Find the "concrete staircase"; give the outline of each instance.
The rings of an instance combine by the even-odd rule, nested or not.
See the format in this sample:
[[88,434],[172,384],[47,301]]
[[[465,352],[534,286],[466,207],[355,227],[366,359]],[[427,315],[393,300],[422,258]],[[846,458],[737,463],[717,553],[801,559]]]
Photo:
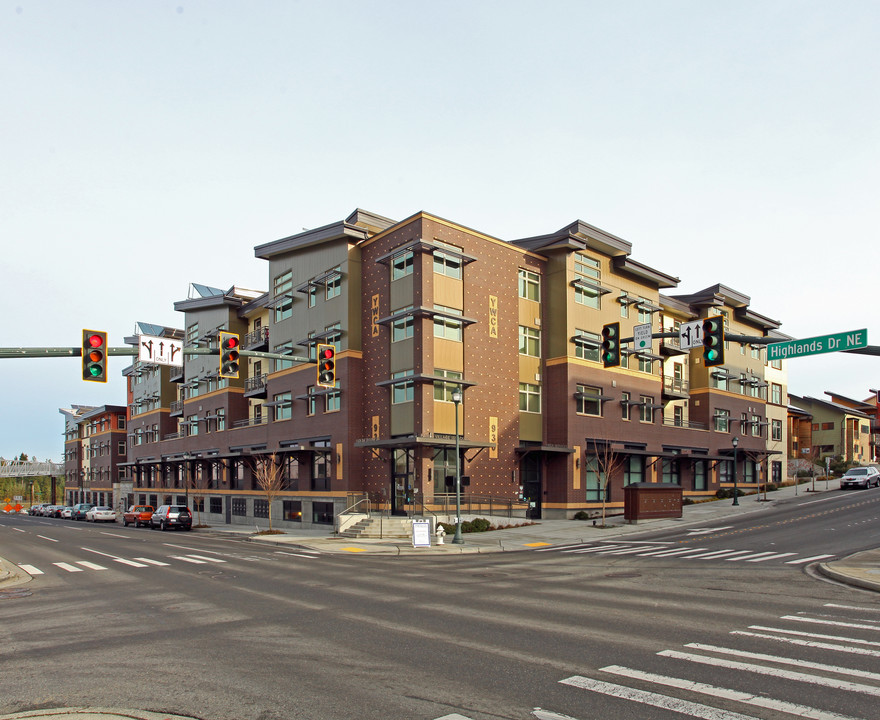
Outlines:
[[354,539],[361,538],[410,538],[412,534],[412,517],[385,517],[364,517],[341,532],[340,536]]

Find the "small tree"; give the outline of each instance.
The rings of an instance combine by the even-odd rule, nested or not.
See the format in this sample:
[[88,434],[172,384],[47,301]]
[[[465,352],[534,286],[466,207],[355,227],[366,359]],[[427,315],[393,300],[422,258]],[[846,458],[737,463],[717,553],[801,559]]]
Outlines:
[[605,527],[608,483],[611,477],[618,474],[623,465],[624,459],[623,455],[614,450],[610,441],[593,439],[587,441],[587,450],[592,444],[593,456],[596,460],[598,478],[602,504],[602,526]]
[[272,532],[272,503],[282,489],[282,469],[281,464],[277,461],[276,454],[273,453],[267,457],[263,456],[254,459],[254,476],[258,487],[262,490],[266,497],[268,504],[269,531]]
[[201,515],[201,509],[205,497],[209,488],[209,483],[208,474],[203,467],[198,467],[188,473],[187,482],[197,514],[198,520],[197,526],[202,528]]

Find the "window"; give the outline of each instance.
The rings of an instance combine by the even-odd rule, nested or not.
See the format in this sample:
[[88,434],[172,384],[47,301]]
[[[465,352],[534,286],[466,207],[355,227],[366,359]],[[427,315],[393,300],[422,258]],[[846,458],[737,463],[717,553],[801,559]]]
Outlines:
[[[414,401],[414,382],[411,378],[405,382],[395,383],[392,387],[392,404],[400,404]],[[392,373],[392,379],[411,377],[413,375],[413,369]]]
[[313,308],[316,306],[317,298],[317,287],[313,285],[309,285],[307,290],[308,304],[308,308]]
[[267,519],[269,516],[269,502],[264,499],[254,499],[253,504],[253,516],[256,518],[260,518]]
[[[414,320],[412,315],[408,315],[398,318],[392,322],[392,336],[391,341],[396,342],[407,339],[412,338],[414,334]],[[393,313],[394,315],[411,310],[413,306],[408,306]]]
[[730,411],[723,409],[716,409],[714,417],[714,430],[718,432],[729,432]]
[[226,429],[225,419],[225,408],[218,408],[216,412],[216,431],[222,431]]
[[[322,451],[313,452],[312,467],[312,477],[311,490],[316,491],[325,491],[330,489],[330,453]],[[312,445],[313,448],[329,448],[329,441],[315,441]]]
[[540,357],[540,330],[538,329],[525,326],[519,326],[519,354],[534,357]]
[[541,413],[541,388],[537,385],[525,383],[519,383],[519,410],[523,412],[537,413]]
[[680,464],[677,458],[663,458],[662,463],[662,482],[676,484],[681,484],[680,471]]
[[649,308],[651,304],[646,298],[639,297],[640,302],[637,304],[638,316],[638,321],[640,324],[651,323],[653,322],[653,314]]
[[125,417],[120,415],[121,416],[117,416],[117,429],[125,429],[126,425],[126,421]]
[[575,347],[575,357],[595,362],[600,362],[600,351],[601,345],[600,336],[596,333],[592,333],[581,329],[576,329],[576,337],[574,341]]
[[620,305],[620,318],[629,318],[629,305],[628,294],[626,291],[622,291],[618,301]]
[[327,279],[325,286],[325,301],[341,295],[341,284],[342,282],[341,267],[336,267],[330,272],[334,273]]
[[289,270],[273,278],[273,293],[275,305],[275,322],[279,322],[292,316],[293,297],[292,292],[292,271]]
[[538,274],[521,268],[519,271],[519,297],[525,299],[540,302],[540,277]]
[[[460,279],[462,266],[461,259],[458,255],[451,255],[438,249],[433,251],[433,264],[435,273],[444,275],[451,278]],[[460,249],[435,240],[434,244],[439,248],[446,248],[455,253],[461,253]]]
[[339,380],[335,384],[336,390],[330,392],[325,395],[325,412],[335,412],[341,410],[341,394],[339,390]]
[[628,485],[644,481],[644,457],[639,455],[629,455],[624,462],[624,485]]
[[756,415],[752,415],[751,420],[751,435],[755,437],[760,437],[762,434],[762,418]]
[[[191,436],[195,436],[199,434],[199,428],[198,419],[197,415],[191,415],[187,417],[187,430],[186,434]],[[142,440],[142,436],[139,436],[138,440],[139,440],[138,444],[141,444]],[[139,428],[139,434],[142,434],[143,430]]]
[[703,460],[693,462],[694,474],[694,491],[707,490],[708,486],[707,480],[708,474],[706,468],[706,461]]
[[222,514],[223,511],[222,506],[222,498],[218,497],[210,497],[209,500],[209,512],[212,514]]
[[126,448],[125,443],[124,441],[120,441],[119,443],[118,441],[117,453],[123,456],[126,452]]
[[246,499],[242,498],[232,498],[232,515],[241,517],[246,516]]
[[621,392],[621,416],[623,420],[629,421],[631,417],[631,413],[630,398],[631,396],[629,392]]
[[[453,402],[452,395],[455,390],[461,386],[457,383],[434,381],[434,399],[443,402]],[[440,369],[435,369],[435,375],[439,377],[457,380],[462,379],[462,373],[457,371],[444,370]]]
[[642,355],[638,355],[638,370],[644,373],[653,374],[653,360],[649,358],[643,357]]
[[[458,342],[462,342],[462,322],[447,317],[435,316],[433,321],[434,327],[434,336],[438,338],[442,338]],[[435,305],[435,309],[451,314],[461,316],[462,312],[456,309]]]
[[674,405],[673,408],[673,425],[677,427],[684,427],[684,407],[680,405]]
[[771,439],[774,441],[782,441],[782,421],[777,419],[771,420]]
[[604,481],[604,473],[600,473],[600,466],[597,456],[587,456],[585,459],[585,480],[586,498],[587,502],[597,502],[601,500],[601,495],[602,485]]
[[302,520],[302,502],[300,501],[284,500],[282,504],[283,508],[282,513],[282,519],[286,521],[301,522]]
[[307,387],[307,415],[311,416],[315,415],[317,411],[316,407],[315,386],[311,385]]
[[653,411],[654,398],[649,396],[640,396],[640,403],[639,407],[640,415],[640,422],[647,423],[653,423],[654,416]]
[[412,274],[413,272],[413,251],[408,251],[396,256],[392,259],[391,272],[391,280],[393,281]]
[[781,384],[773,383],[771,386],[771,402],[775,404],[782,404],[782,388]]
[[[598,285],[601,277],[599,260],[590,257],[582,253],[574,253],[574,265],[575,279],[582,280],[592,285]],[[598,309],[600,305],[600,293],[598,287],[585,287],[575,285],[575,301],[579,304]]]
[[199,326],[197,322],[187,327],[186,333],[185,344],[190,346],[195,344],[199,334]]
[[312,519],[314,524],[326,524],[330,525],[334,524],[333,506],[333,502],[313,502],[312,507]]
[[728,390],[728,377],[727,372],[722,369],[716,370],[710,373],[710,386],[722,390]]
[[832,422],[823,422],[821,425],[821,430],[833,430],[834,428],[835,424],[832,420]]
[[602,417],[602,392],[601,388],[582,385],[577,385],[576,410],[578,414]]
[[285,392],[273,396],[274,410],[274,417],[275,421],[292,419],[292,396],[291,392]]
[[[272,348],[272,353],[284,355],[293,354],[293,346],[289,341],[275,346]],[[295,363],[291,360],[280,360],[276,359],[274,362],[275,370],[276,372],[281,370],[293,367]]]

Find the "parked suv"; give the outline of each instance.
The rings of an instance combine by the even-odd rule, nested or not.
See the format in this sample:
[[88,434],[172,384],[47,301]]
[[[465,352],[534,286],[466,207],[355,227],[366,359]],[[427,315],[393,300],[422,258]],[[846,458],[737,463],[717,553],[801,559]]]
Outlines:
[[149,505],[132,505],[123,515],[123,525],[126,526],[133,524],[137,527],[146,526],[150,524],[150,519],[154,512],[154,507]]
[[174,505],[162,505],[157,508],[150,518],[150,527],[154,528],[158,527],[163,530],[171,528],[181,528],[185,530],[191,530],[192,524],[192,515],[186,506]]
[[880,486],[880,470],[873,466],[857,467],[849,469],[840,479],[840,485],[841,489],[851,487],[860,487],[867,489],[873,486]]
[[90,503],[80,503],[73,506],[73,510],[71,515],[71,519],[78,520],[86,520],[86,514],[94,505]]

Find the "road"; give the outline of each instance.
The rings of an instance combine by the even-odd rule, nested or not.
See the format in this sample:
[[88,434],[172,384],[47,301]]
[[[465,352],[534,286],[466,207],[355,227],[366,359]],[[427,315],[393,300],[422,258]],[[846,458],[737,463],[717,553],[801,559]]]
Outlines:
[[[709,720],[875,718],[880,686],[880,606],[876,594],[817,580],[791,559],[865,549],[880,526],[880,491],[832,496],[823,504],[805,498],[751,523],[747,516],[724,527],[627,536],[625,546],[646,549],[625,554],[564,548],[517,553],[418,557],[316,554],[197,533],[173,533],[16,516],[0,516],[0,555],[34,573],[26,594],[0,600],[2,687],[0,713],[59,706],[131,707],[219,720],[307,718],[317,720],[348,718],[604,720],[705,718]],[[758,562],[721,556],[698,559],[696,555],[727,550],[766,553],[783,556]]]

